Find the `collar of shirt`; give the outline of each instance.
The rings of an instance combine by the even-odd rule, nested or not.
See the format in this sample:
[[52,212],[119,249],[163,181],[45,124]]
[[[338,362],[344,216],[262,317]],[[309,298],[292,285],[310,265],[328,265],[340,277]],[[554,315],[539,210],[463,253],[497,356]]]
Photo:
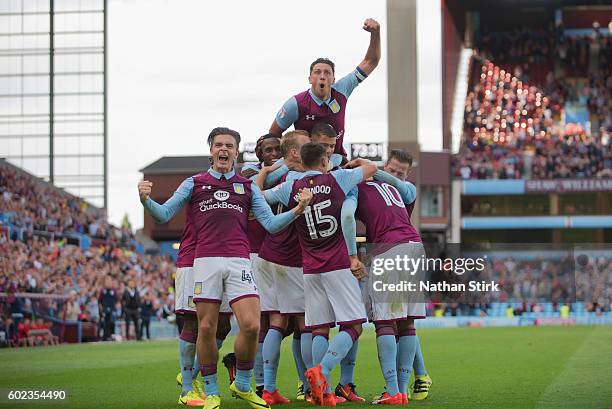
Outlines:
[[312,87],[308,92],[311,97],[317,104],[317,105],[321,106],[324,104],[329,105],[330,102],[331,104],[331,93],[329,98],[325,100],[322,100],[315,95],[312,91]]
[[311,176],[318,175],[322,174],[322,172],[313,170],[309,170],[302,173],[302,178],[305,177]]
[[209,168],[208,171],[209,175],[210,174],[217,179],[221,179],[221,176],[223,176],[228,180],[233,177],[235,176],[235,171],[232,167],[232,169],[230,172],[224,173],[223,174],[214,170],[213,168]]

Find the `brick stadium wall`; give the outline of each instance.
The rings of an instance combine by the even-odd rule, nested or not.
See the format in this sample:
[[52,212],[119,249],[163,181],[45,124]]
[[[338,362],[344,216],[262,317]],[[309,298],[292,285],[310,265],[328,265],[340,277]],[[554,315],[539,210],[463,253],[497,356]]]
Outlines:
[[458,64],[465,31],[466,21],[466,11],[462,5],[458,2],[450,0],[441,0],[442,14],[442,40],[443,52],[442,59],[443,95],[443,148],[449,150],[452,138],[451,131],[451,123],[454,94]]
[[[161,224],[156,223],[152,217],[143,210],[144,214],[144,234],[150,237],[154,240],[179,240],[182,233],[185,221],[185,210],[181,211],[180,213],[167,223]],[[172,196],[176,189],[184,179],[193,175],[191,174],[155,175],[149,175],[145,174],[144,179],[153,182],[152,200],[162,203]]]
[[591,28],[594,21],[599,22],[601,28],[606,28],[609,22],[612,21],[612,6],[603,6],[601,7],[575,8],[563,9],[563,21],[565,28],[571,29],[578,28]]

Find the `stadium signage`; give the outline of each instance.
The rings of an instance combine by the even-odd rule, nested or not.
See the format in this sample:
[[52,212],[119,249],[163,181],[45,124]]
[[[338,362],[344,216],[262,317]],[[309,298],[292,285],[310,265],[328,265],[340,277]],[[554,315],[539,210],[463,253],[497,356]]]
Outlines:
[[249,143],[245,143],[241,152],[239,152],[238,158],[238,162],[240,163],[259,162],[259,160],[256,155],[255,152],[256,143],[248,142]]
[[585,180],[579,179],[570,179],[566,180],[529,180],[525,182],[525,191],[529,193],[548,193],[577,192],[587,192],[612,191],[612,180],[608,179],[589,179]]
[[352,143],[350,146],[351,155],[351,159],[364,158],[373,161],[382,161],[383,159],[384,147],[383,143]]

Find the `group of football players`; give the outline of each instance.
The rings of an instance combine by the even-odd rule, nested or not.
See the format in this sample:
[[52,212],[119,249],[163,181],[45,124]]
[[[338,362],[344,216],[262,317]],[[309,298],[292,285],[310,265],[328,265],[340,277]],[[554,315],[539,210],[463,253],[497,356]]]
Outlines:
[[[375,302],[370,276],[359,257],[356,242],[356,217],[365,223],[367,242],[387,244],[375,257],[385,257],[387,250],[419,258],[425,253],[418,233],[409,220],[416,197],[416,187],[405,180],[413,163],[409,154],[401,150],[392,150],[382,171],[371,161],[361,159],[347,160],[343,145],[346,102],[354,88],[375,69],[380,58],[380,26],[374,19],[366,19],[363,28],[370,33],[370,42],[365,58],[353,72],[335,82],[333,62],[320,57],[310,65],[310,89],[290,98],[280,109],[268,133],[257,140],[256,153],[261,163],[243,166],[239,175],[235,167],[241,135],[230,128],[214,128],[208,137],[212,167],[185,180],[167,202],[160,204],[150,198],[153,184],[142,180],[138,185],[141,203],[157,222],[167,222],[185,206],[186,220],[177,260],[175,287],[175,310],[185,318],[179,341],[181,373],[176,377],[182,388],[179,404],[216,409],[221,405],[217,376],[218,351],[231,328],[230,317],[233,313],[239,328],[232,353],[223,359],[229,371],[231,394],[257,408],[290,402],[276,387],[282,338],[293,332],[293,355],[299,379],[297,399],[329,407],[345,401],[364,402],[355,389],[354,371],[362,325],[368,320],[376,327],[376,342],[386,390],[373,404],[407,404],[408,384],[413,367],[416,378],[410,399],[426,399],[432,382],[425,370],[413,320],[425,317],[424,303]],[[340,382],[332,393],[329,374],[339,364],[341,368]],[[339,326],[339,333],[329,340],[330,328]],[[256,391],[250,386],[254,374]],[[286,131],[293,124],[295,131]]]

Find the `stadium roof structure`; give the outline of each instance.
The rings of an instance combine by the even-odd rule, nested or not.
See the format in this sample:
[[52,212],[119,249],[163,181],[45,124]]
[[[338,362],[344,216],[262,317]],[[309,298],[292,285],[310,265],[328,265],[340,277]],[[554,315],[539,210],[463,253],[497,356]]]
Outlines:
[[165,156],[160,158],[154,162],[139,170],[141,172],[148,175],[164,174],[174,174],[197,173],[204,171],[210,168],[210,156],[202,155],[204,156]]

